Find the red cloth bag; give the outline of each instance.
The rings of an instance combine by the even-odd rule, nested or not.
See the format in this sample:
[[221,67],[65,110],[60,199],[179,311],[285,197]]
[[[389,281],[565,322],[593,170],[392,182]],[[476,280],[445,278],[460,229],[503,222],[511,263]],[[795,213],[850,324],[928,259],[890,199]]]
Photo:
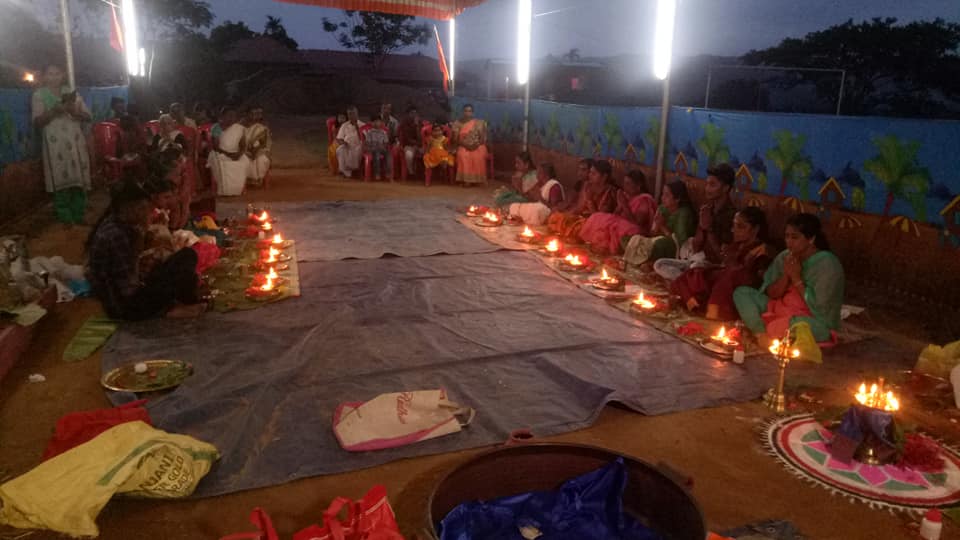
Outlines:
[[[394,513],[387,499],[386,487],[377,484],[361,500],[355,501],[342,497],[335,499],[323,514],[323,526],[312,525],[294,534],[293,540],[403,540],[398,527]],[[348,515],[344,521],[340,521],[338,516],[345,507]]]
[[142,407],[148,400],[139,400],[112,408],[70,413],[60,418],[57,422],[54,435],[48,444],[42,458],[45,461],[91,440],[110,428],[123,423],[135,421],[142,421],[152,426],[147,410]]
[[250,522],[259,529],[255,532],[237,533],[222,537],[220,540],[280,540],[268,514],[260,508],[255,508],[252,512],[249,518]]

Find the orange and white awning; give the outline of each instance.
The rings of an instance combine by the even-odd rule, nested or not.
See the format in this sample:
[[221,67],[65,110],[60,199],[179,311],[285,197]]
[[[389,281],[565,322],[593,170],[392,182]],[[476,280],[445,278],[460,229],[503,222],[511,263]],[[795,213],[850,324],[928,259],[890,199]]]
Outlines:
[[395,14],[410,15],[441,20],[446,20],[456,17],[465,9],[482,4],[486,0],[275,0],[280,2],[310,5],[348,10],[372,11]]

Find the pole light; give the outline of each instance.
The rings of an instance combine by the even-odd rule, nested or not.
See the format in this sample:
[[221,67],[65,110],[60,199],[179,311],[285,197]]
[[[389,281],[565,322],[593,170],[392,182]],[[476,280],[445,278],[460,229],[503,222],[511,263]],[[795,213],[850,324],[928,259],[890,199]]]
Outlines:
[[671,63],[676,11],[676,0],[658,0],[656,19],[653,68],[654,74],[658,79],[663,80],[669,76]]
[[449,20],[449,69],[449,75],[451,83],[451,93],[454,94],[456,86],[455,72],[456,60],[456,22],[454,17]]
[[518,24],[517,57],[517,84],[524,85],[529,81],[530,65],[531,31],[532,13],[532,0],[518,0]]
[[122,14],[124,45],[124,50],[126,57],[126,63],[129,74],[134,76],[141,75],[140,48],[138,42],[137,27],[133,0],[122,0],[121,6]]

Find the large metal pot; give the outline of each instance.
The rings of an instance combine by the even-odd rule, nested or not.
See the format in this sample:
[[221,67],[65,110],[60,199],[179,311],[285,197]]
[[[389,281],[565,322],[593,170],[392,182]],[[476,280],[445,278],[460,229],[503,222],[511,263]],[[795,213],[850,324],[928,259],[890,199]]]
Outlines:
[[703,516],[697,504],[688,492],[658,469],[640,460],[595,447],[569,444],[533,443],[504,447],[476,456],[451,471],[437,485],[429,498],[429,518],[434,535],[438,535],[440,521],[452,510],[462,503],[479,500],[488,500],[527,492],[557,489],[567,480],[597,469],[620,457],[624,458],[628,473],[628,480],[623,499],[624,511],[659,533],[666,540],[703,540],[707,534]]

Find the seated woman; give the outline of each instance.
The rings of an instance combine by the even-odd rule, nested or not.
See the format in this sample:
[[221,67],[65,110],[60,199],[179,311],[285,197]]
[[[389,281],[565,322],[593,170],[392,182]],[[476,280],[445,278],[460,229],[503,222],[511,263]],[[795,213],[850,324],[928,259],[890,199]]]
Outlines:
[[528,151],[523,151],[515,157],[515,167],[510,188],[503,187],[498,189],[494,192],[495,207],[502,208],[514,203],[524,203],[536,200],[537,172],[531,155]]
[[205,310],[198,297],[198,278],[196,273],[197,253],[191,249],[181,249],[141,277],[138,263],[145,239],[145,231],[153,206],[148,193],[136,183],[126,182],[119,186],[108,209],[91,231],[86,244],[88,256],[88,277],[94,292],[99,298],[109,317],[128,320],[142,320],[164,315],[168,317],[184,317],[197,316]]
[[487,131],[485,122],[474,117],[473,105],[468,104],[463,106],[461,118],[454,122],[452,133],[453,143],[456,148],[456,158],[457,170],[456,181],[466,186],[487,184],[487,162],[488,150],[486,144]]
[[764,274],[771,262],[767,247],[767,220],[763,211],[755,207],[746,207],[735,214],[732,227],[733,241],[724,248],[722,267],[695,267],[686,271],[671,283],[671,293],[680,297],[689,310],[695,312],[705,312],[705,318],[715,320],[734,320],[738,318],[737,312],[733,299],[734,290],[741,286],[756,287],[762,283]]
[[762,346],[767,346],[772,338],[781,339],[792,326],[799,322],[807,322],[816,342],[827,342],[840,327],[845,280],[842,265],[835,255],[829,251],[829,245],[822,231],[819,219],[812,214],[802,213],[790,217],[787,221],[785,235],[787,249],[780,253],[766,272],[760,288],[740,287],[734,291],[733,298],[740,316]]
[[151,141],[150,148],[150,152],[162,152],[172,148],[179,150],[181,154],[186,155],[188,151],[186,138],[178,128],[176,121],[171,114],[163,114],[158,118],[159,128],[159,133],[154,136]]
[[655,200],[646,190],[646,179],[641,170],[632,170],[624,177],[622,190],[618,192],[617,207],[613,213],[595,213],[586,220],[580,233],[580,238],[591,245],[593,250],[599,255],[615,254],[620,252],[622,237],[648,234],[656,208]]
[[619,197],[620,188],[612,181],[612,167],[608,161],[597,160],[592,162],[586,183],[584,184],[577,203],[566,212],[554,212],[547,221],[551,231],[569,242],[579,242],[581,230],[586,221],[586,216],[600,212],[612,213],[616,208]]
[[649,236],[635,235],[626,240],[624,259],[628,265],[637,265],[650,264],[661,258],[677,258],[680,248],[695,231],[695,216],[685,183],[678,180],[666,185],[661,196],[661,205],[654,217]]
[[454,165],[455,161],[454,157],[447,149],[448,138],[444,135],[442,123],[438,121],[433,124],[431,136],[429,142],[429,148],[423,159],[424,164],[427,169],[435,169],[440,168],[443,170]]
[[520,217],[526,225],[543,225],[547,220],[550,214],[564,203],[564,189],[562,185],[556,178],[556,171],[551,163],[542,163],[537,170],[537,183],[533,191],[536,197],[535,202],[521,203],[514,203],[509,206],[509,215]]

